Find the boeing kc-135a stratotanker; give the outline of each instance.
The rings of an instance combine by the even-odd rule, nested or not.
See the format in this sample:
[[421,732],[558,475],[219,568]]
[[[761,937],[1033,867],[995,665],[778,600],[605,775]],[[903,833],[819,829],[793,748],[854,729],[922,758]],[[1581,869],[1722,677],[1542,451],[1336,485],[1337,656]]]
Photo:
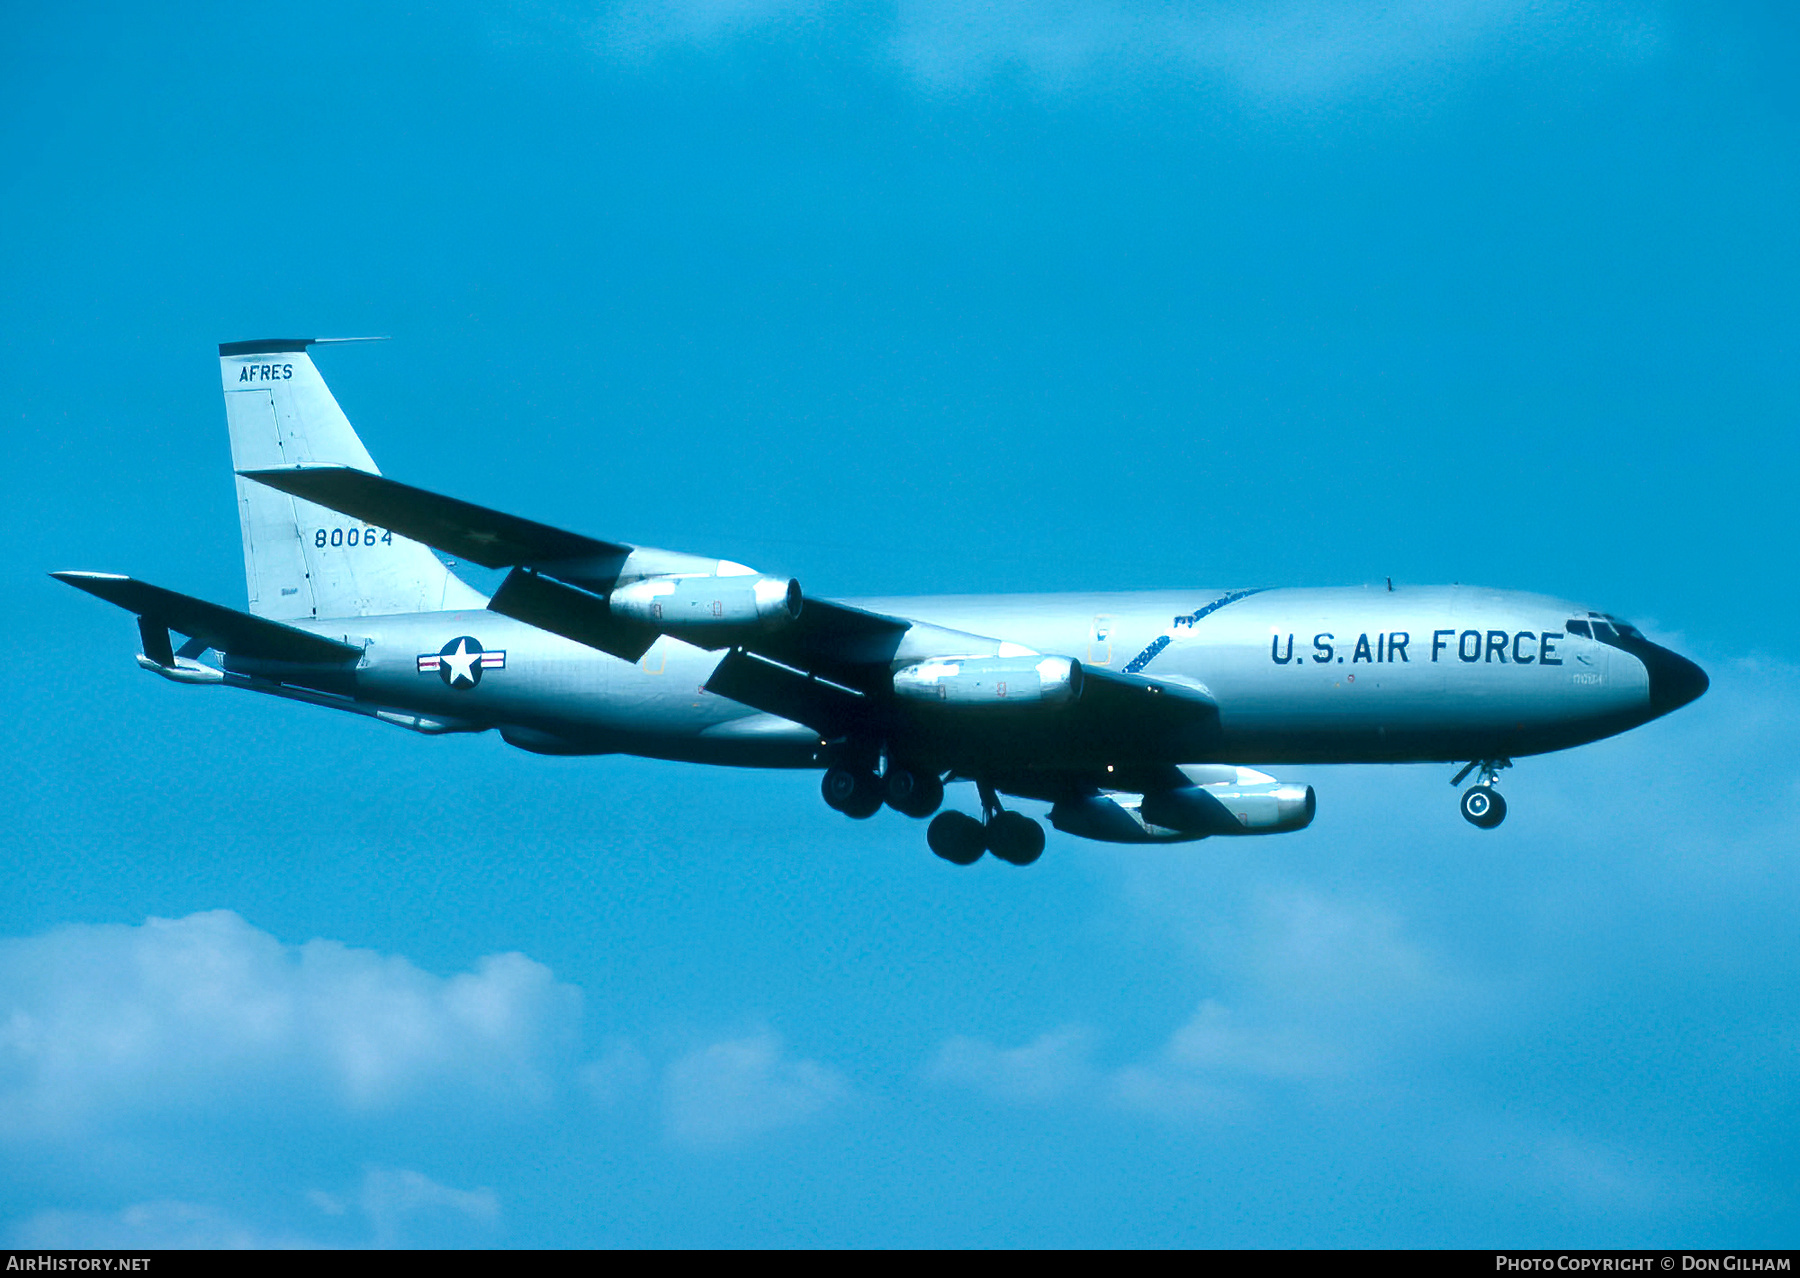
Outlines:
[[[987,852],[1018,866],[1037,860],[1046,840],[1039,822],[1002,804],[1002,795],[1046,802],[1055,829],[1094,841],[1156,843],[1301,830],[1314,819],[1314,790],[1244,766],[1393,762],[1459,763],[1463,817],[1490,830],[1507,811],[1495,781],[1514,758],[1577,746],[1633,728],[1692,701],[1708,688],[1705,672],[1616,617],[1543,595],[1473,588],[1179,589],[1154,592],[840,600],[808,598],[796,581],[722,560],[590,538],[383,478],[308,356],[320,338],[230,342],[219,347],[243,541],[249,612],[238,611],[118,575],[64,571],[56,577],[138,615],[142,667],[178,683],[238,688],[360,714],[427,735],[497,731],[509,745],[552,756],[621,753],[731,766],[822,769],[824,802],[855,819],[887,808],[930,822],[926,840],[944,860],[970,865]],[[508,573],[490,599],[454,574],[433,551]],[[982,817],[940,808],[952,782],[973,782]]]

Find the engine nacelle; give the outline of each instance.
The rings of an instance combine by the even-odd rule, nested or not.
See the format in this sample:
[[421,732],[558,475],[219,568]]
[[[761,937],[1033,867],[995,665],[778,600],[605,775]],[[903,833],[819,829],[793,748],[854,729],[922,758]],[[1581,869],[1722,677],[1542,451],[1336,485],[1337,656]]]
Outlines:
[[1285,783],[1269,778],[1260,782],[1193,785],[1145,794],[1138,810],[1145,823],[1188,834],[1217,835],[1273,834],[1298,830],[1310,825],[1316,810],[1316,798],[1312,786]]
[[1248,835],[1281,833],[1305,828],[1313,819],[1317,803],[1311,786],[1284,782],[1248,768],[1199,764],[1180,769],[1193,784],[1139,795],[1113,792],[1074,796],[1058,801],[1049,816],[1057,829],[1084,838],[1113,843],[1160,843],[1189,841],[1215,835]]
[[1081,663],[1069,657],[1033,655],[1006,657],[936,658],[901,667],[893,676],[894,695],[903,701],[954,706],[1062,706],[1080,699],[1083,680]]
[[1137,813],[1135,802],[1122,796],[1096,793],[1059,800],[1049,813],[1049,821],[1058,830],[1077,837],[1102,842],[1128,844],[1163,843],[1192,841],[1205,836],[1164,829],[1150,831]]
[[797,580],[752,576],[674,576],[645,578],[616,588],[608,597],[608,605],[614,616],[670,632],[707,632],[749,628],[774,629],[799,617],[804,598]]

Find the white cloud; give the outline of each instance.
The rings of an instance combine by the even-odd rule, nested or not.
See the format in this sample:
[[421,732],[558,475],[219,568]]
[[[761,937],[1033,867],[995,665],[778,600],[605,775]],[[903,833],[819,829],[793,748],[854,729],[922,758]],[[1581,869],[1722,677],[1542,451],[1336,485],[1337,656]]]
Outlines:
[[388,1248],[427,1239],[441,1247],[490,1241],[501,1220],[498,1198],[490,1189],[457,1190],[414,1170],[368,1167],[355,1194],[343,1196],[313,1190],[304,1198],[328,1219],[332,1242],[285,1230],[254,1225],[215,1205],[169,1200],[135,1203],[118,1211],[43,1210],[11,1226],[10,1245],[23,1248],[290,1249],[342,1245],[346,1240],[334,1221],[349,1217],[355,1230],[348,1242]]
[[1091,1058],[1094,1035],[1084,1027],[1072,1026],[1046,1033],[1018,1048],[1003,1049],[979,1039],[957,1035],[944,1043],[926,1070],[931,1080],[972,1088],[1000,1100],[1016,1103],[1037,1104],[1058,1100],[1087,1087],[1095,1076]]
[[151,919],[140,926],[68,926],[37,937],[0,941],[0,1134],[53,1135],[112,1114],[241,1107],[277,1093],[357,1110],[377,1109],[450,1087],[510,1102],[542,1100],[579,1027],[580,994],[519,953],[483,957],[472,971],[440,978],[403,959],[322,940],[287,946],[227,910],[175,919]]
[[445,1245],[446,1230],[469,1225],[488,1230],[499,1224],[500,1211],[497,1196],[486,1187],[464,1192],[442,1184],[415,1170],[367,1168],[359,1197],[360,1206],[372,1230],[374,1245],[387,1248],[405,1242],[417,1231],[425,1232],[438,1245]]
[[1653,6],[1637,0],[1394,0],[1378,5],[1333,0],[1202,0],[1146,6],[1114,0],[994,0],[980,5],[951,0],[900,0],[880,9],[827,4],[826,0],[621,0],[591,12],[516,5],[509,16],[514,29],[531,28],[539,38],[588,48],[609,59],[639,63],[673,48],[723,49],[743,39],[813,37],[823,30],[930,92],[959,92],[1014,77],[1051,93],[1110,79],[1150,76],[1230,88],[1262,101],[1310,101],[1342,94],[1379,81],[1425,79],[1447,66],[1475,63],[1500,51],[1529,57],[1567,48],[1589,57],[1635,59],[1656,47]]
[[1288,1086],[1337,1076],[1352,1066],[1347,1053],[1293,1025],[1250,1026],[1218,1001],[1208,1000],[1154,1052],[1140,1061],[1104,1068],[1094,1061],[1096,1035],[1090,1028],[1075,1026],[1049,1032],[1018,1048],[1001,1048],[978,1038],[959,1036],[946,1040],[925,1070],[932,1081],[966,1087],[1009,1104],[1047,1104],[1074,1100],[1085,1105],[1113,1105],[1167,1117],[1186,1118],[1243,1111],[1264,1084]]
[[302,1249],[322,1245],[299,1236],[257,1229],[210,1205],[165,1200],[135,1204],[116,1212],[52,1210],[42,1211],[14,1225],[9,1232],[11,1246],[26,1249],[164,1249],[197,1250]]
[[1364,1017],[1372,1003],[1396,1009],[1448,990],[1451,981],[1440,960],[1429,954],[1420,942],[1406,936],[1403,920],[1393,906],[1309,887],[1275,887],[1258,891],[1250,904],[1250,942],[1240,961],[1265,998]]
[[1389,76],[1416,78],[1443,64],[1471,60],[1493,46],[1593,41],[1626,48],[1645,40],[1644,26],[1623,7],[1612,10],[1539,0],[1396,0],[1374,5],[1325,0],[1261,0],[1145,6],[1109,0],[1007,0],[979,6],[948,0],[901,0],[895,54],[909,73],[928,86],[963,87],[1014,72],[1053,90],[1106,74],[1149,72],[1229,85],[1263,99],[1325,97]]
[[1646,1160],[1563,1131],[1548,1134],[1527,1147],[1533,1170],[1545,1185],[1560,1196],[1575,1198],[1591,1205],[1610,1209],[1625,1208],[1640,1211],[1653,1210],[1668,1193],[1662,1177]]
[[849,1089],[839,1072],[813,1061],[788,1057],[778,1036],[767,1030],[752,1036],[715,1043],[672,1062],[664,1076],[665,1123],[668,1136],[678,1143],[697,1148],[723,1147],[808,1120],[848,1095]]
[[1342,1047],[1319,1039],[1298,1025],[1250,1026],[1224,1005],[1207,999],[1191,1019],[1176,1030],[1162,1048],[1149,1059],[1117,1069],[1108,1079],[1109,1098],[1126,1107],[1170,1117],[1219,1116],[1244,1110],[1265,1084],[1297,1084],[1344,1072],[1349,1063]]
[[[1211,881],[1194,942],[1211,970],[1200,980],[1218,992],[1202,996],[1191,1016],[1172,1030],[1160,1046],[1134,1060],[1109,1064],[1095,1059],[1095,1032],[1071,1027],[1046,1033],[1025,1046],[1007,1049],[960,1035],[945,1042],[928,1067],[928,1077],[970,1087],[1010,1103],[1072,1101],[1178,1120],[1240,1116],[1295,1100],[1320,1099],[1333,1090],[1379,1087],[1385,1066],[1419,1047],[1420,1034],[1440,1033],[1462,1003],[1482,1004],[1479,986],[1407,933],[1402,919],[1390,906],[1312,887],[1252,887],[1236,899],[1220,899]],[[1154,903],[1159,912],[1186,912],[1193,902],[1181,895]],[[1133,872],[1180,884],[1165,861],[1160,871],[1138,866]]]

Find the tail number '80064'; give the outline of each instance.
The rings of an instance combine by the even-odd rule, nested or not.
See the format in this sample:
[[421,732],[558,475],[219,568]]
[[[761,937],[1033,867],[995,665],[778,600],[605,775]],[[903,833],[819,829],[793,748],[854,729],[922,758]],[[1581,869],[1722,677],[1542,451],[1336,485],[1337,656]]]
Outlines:
[[354,547],[369,547],[378,544],[392,544],[393,532],[374,528],[340,527],[329,529],[321,528],[315,531],[314,543],[317,548],[349,546]]

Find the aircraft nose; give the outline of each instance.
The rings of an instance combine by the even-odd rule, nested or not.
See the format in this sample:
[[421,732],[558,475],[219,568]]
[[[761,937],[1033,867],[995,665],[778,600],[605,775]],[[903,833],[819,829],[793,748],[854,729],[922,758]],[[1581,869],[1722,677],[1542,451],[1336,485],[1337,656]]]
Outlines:
[[1695,663],[1665,648],[1652,644],[1643,658],[1648,672],[1649,698],[1652,712],[1659,717],[1693,701],[1708,690],[1710,681],[1704,670]]

